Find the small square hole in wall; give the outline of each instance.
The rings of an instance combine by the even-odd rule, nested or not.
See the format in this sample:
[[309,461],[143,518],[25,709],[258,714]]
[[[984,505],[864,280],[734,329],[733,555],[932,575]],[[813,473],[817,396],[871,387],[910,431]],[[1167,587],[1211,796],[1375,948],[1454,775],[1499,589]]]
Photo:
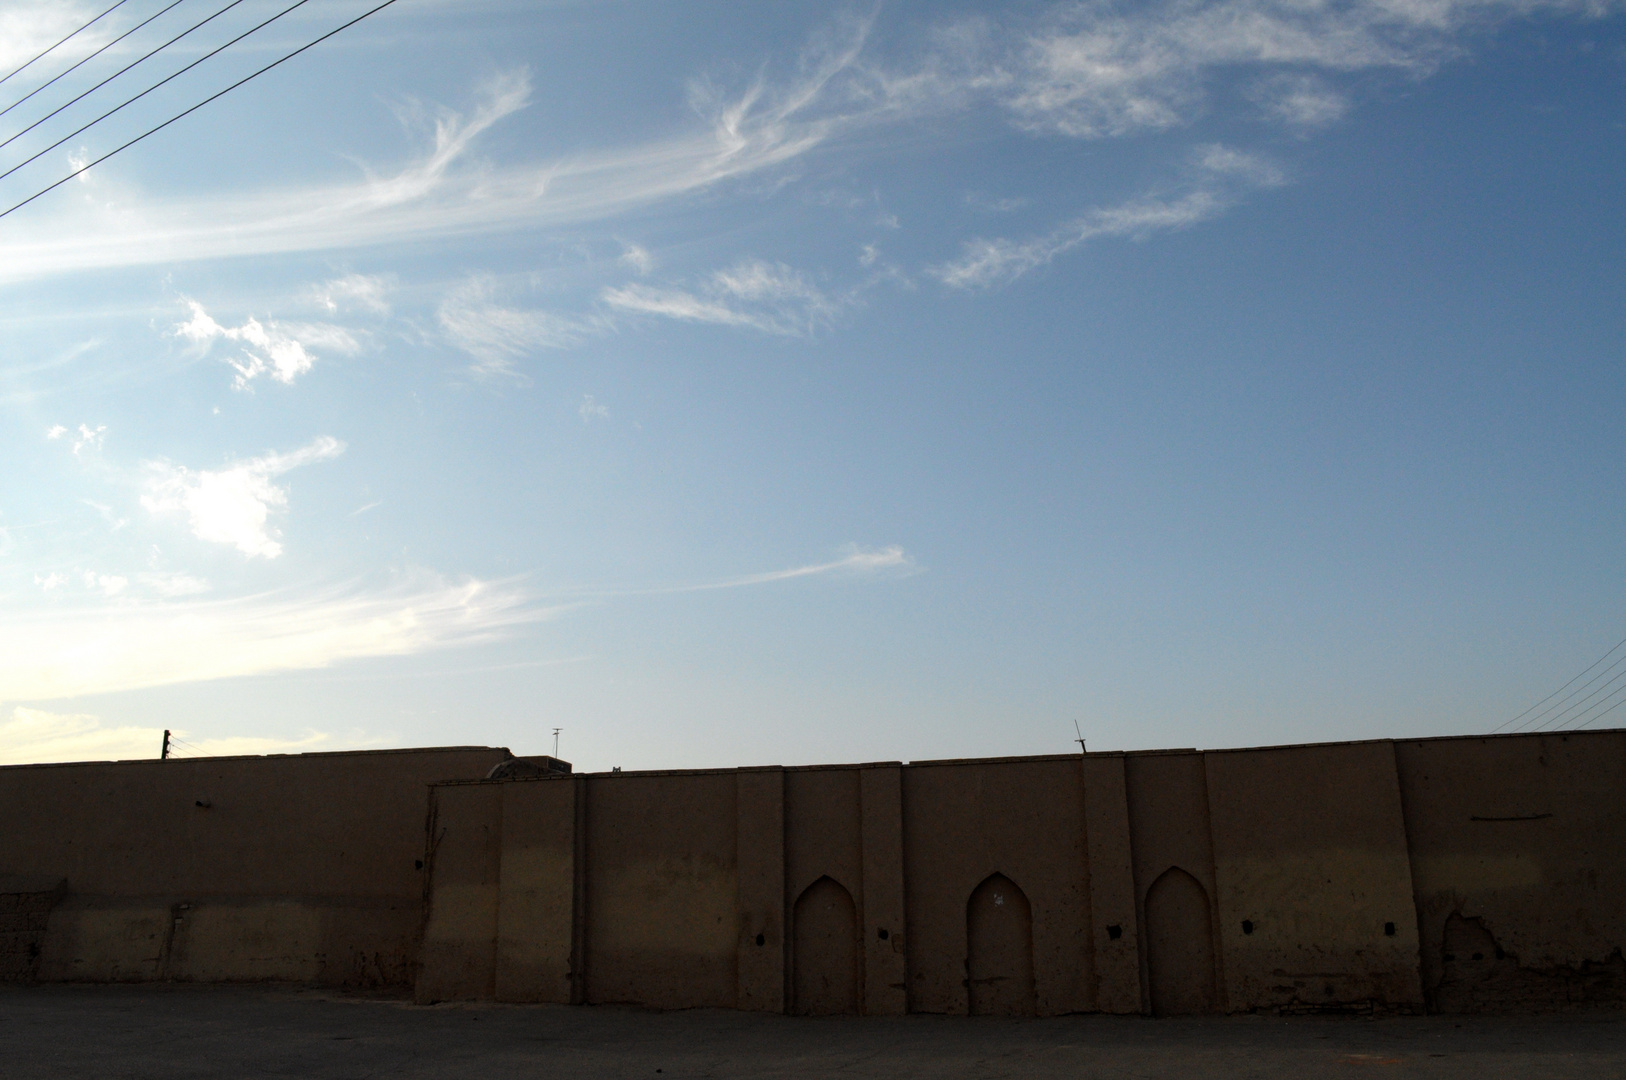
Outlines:
[[1106,927],[1108,936],[1110,940],[1119,940],[1122,935],[1122,926],[1115,924]]

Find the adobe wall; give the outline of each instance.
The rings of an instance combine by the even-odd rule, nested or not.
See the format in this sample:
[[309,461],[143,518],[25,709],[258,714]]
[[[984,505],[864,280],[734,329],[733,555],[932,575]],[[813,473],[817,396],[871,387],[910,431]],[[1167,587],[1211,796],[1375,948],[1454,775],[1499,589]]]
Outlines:
[[1508,1011],[1626,1000],[1626,768],[1626,731],[1401,742],[1395,745],[1421,941],[1421,980],[1431,1008],[1443,1012]]
[[738,1008],[789,1013],[986,1013],[1514,1010],[1625,1002],[1626,732],[1358,743],[1211,752],[1188,751],[814,767],[613,774],[436,785],[432,797],[432,873],[419,1001],[462,998]]
[[[466,748],[0,767],[0,880],[11,874],[66,885],[48,906],[48,928],[25,944],[30,967],[16,975],[50,981],[237,980],[277,979],[346,986],[412,986],[416,973],[424,891],[424,812],[428,784],[457,777],[480,777],[510,755],[504,749]],[[42,890],[0,897],[0,912],[39,921]]]

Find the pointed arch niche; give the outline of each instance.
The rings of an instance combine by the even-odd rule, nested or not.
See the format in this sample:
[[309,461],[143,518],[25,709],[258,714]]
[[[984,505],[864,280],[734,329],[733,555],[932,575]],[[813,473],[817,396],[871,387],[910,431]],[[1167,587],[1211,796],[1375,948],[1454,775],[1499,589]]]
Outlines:
[[1011,879],[997,873],[984,880],[971,895],[967,905],[967,919],[969,1012],[973,1015],[999,1015],[1030,1016],[1036,1014],[1031,906],[1025,894]]
[[793,908],[793,1012],[802,1015],[825,1015],[858,1012],[859,998],[858,958],[859,954],[858,925],[855,903],[847,889],[827,875],[807,886]]
[[1179,867],[1170,867],[1152,885],[1145,898],[1146,943],[1151,1011],[1156,1017],[1217,1012],[1217,1001],[1211,915],[1208,896],[1199,881]]

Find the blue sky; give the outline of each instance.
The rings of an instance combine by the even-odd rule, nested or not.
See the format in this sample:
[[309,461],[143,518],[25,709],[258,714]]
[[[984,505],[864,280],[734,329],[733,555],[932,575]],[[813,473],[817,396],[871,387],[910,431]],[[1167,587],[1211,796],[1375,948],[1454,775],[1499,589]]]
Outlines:
[[[649,768],[1066,752],[1079,721],[1093,749],[1240,745],[1489,731],[1549,693],[1625,635],[1621,558],[1625,322],[1626,25],[1619,3],[1261,0],[1165,4],[521,4],[403,0],[5,218],[0,234],[0,760],[146,756],[166,726],[209,753],[477,743],[560,754],[585,768]],[[6,207],[369,5],[316,0],[0,181]],[[5,169],[283,6],[250,0],[5,148]],[[6,115],[10,134],[214,9],[189,0]],[[0,1],[0,69],[9,70],[102,9],[86,3]],[[136,0],[0,87],[0,108],[163,6]]]

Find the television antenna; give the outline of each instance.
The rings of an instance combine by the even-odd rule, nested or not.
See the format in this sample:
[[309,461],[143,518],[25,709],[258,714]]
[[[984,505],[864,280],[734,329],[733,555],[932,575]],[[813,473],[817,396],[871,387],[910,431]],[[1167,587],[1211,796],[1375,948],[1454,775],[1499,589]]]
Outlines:
[[553,748],[553,756],[557,760],[559,752],[559,739],[562,728],[556,727],[552,729],[554,743]]
[[1075,717],[1074,721],[1075,727],[1075,732],[1078,737],[1074,740],[1079,744],[1081,756],[1086,752],[1085,739],[1082,735],[1078,722]]

